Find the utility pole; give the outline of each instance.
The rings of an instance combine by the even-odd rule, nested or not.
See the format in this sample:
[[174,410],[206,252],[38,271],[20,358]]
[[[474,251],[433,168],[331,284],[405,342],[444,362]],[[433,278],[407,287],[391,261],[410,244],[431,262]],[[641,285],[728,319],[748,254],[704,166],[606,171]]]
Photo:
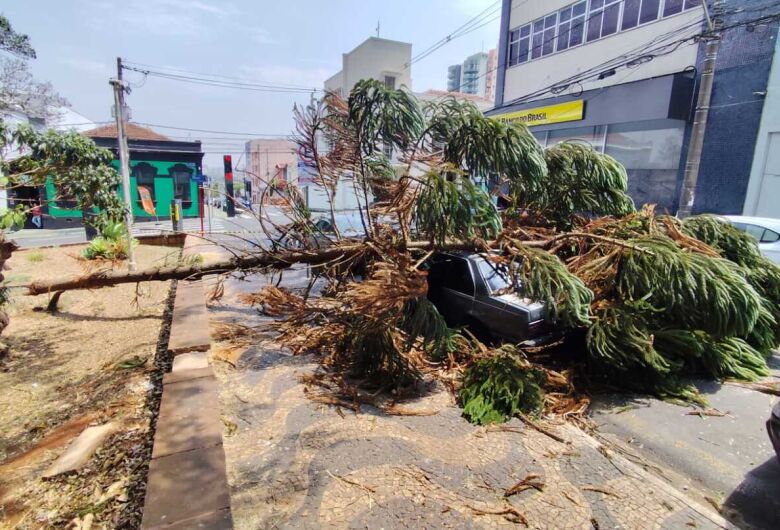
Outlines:
[[688,149],[686,164],[679,201],[677,216],[683,218],[691,215],[695,200],[695,193],[700,170],[704,139],[707,125],[715,73],[715,68],[721,40],[721,35],[717,32],[710,14],[707,0],[702,3],[708,26],[708,39],[705,51],[701,81]]
[[121,57],[117,57],[117,78],[109,80],[114,90],[115,112],[117,131],[118,150],[120,163],[120,171],[122,179],[123,197],[125,205],[125,221],[127,232],[128,270],[133,271],[137,270],[134,255],[132,231],[133,223],[132,203],[130,187],[129,153],[126,134],[125,97],[125,91],[130,91],[123,79],[123,69]]

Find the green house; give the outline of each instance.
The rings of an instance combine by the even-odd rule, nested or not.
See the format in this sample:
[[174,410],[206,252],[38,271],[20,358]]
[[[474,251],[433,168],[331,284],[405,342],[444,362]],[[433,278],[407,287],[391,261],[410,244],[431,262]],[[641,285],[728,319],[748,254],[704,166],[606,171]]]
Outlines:
[[[170,201],[181,198],[184,217],[197,217],[199,212],[198,184],[193,177],[202,173],[202,162],[203,154],[200,142],[189,142],[172,140],[150,129],[129,123],[127,129],[130,158],[130,182],[133,214],[138,221],[170,218]],[[56,193],[53,183],[48,181],[45,188],[44,215],[48,216],[45,222],[47,228],[79,225],[83,213],[75,207],[75,201],[65,198],[56,199]],[[116,130],[116,125],[108,125],[81,133],[95,140],[95,144],[112,150],[115,155],[114,166],[119,170]],[[151,200],[153,211],[146,211],[139,188],[144,188]],[[123,198],[121,184],[116,192]]]

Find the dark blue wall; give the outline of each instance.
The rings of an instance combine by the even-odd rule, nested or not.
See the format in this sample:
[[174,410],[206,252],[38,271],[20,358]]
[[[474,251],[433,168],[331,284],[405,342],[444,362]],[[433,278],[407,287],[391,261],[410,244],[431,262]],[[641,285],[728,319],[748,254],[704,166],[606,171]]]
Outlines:
[[[708,212],[723,214],[741,214],[753,161],[754,151],[764,103],[763,96],[754,93],[766,91],[776,43],[777,29],[774,24],[752,28],[740,27],[725,32],[716,63],[716,72],[693,211],[697,213]],[[751,11],[722,17],[724,27],[739,21],[754,19],[769,12],[759,12]],[[728,11],[741,7],[749,8],[756,5],[755,0],[731,0],[724,4]],[[700,76],[704,54],[705,43],[701,43],[697,67]],[[686,148],[690,129],[686,135]]]

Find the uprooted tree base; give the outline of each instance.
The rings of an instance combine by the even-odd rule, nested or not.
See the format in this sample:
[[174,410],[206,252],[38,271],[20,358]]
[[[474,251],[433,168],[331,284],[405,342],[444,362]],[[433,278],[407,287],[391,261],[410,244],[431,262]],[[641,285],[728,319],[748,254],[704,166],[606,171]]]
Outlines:
[[[258,219],[268,241],[229,260],[215,264],[162,268],[129,273],[109,273],[29,286],[29,294],[106,286],[120,283],[194,277],[237,270],[264,271],[303,264],[327,284],[325,295],[316,297],[271,286],[246,300],[279,317],[282,342],[294,352],[317,352],[331,373],[385,388],[406,385],[427,373],[444,380],[459,393],[467,417],[481,424],[544,409],[565,413],[583,409],[576,393],[598,385],[691,400],[699,397],[686,380],[692,376],[753,381],[767,375],[766,357],[780,341],[780,268],[761,256],[754,240],[716,217],[702,216],[681,220],[656,213],[651,205],[636,211],[628,195],[626,171],[615,160],[574,142],[542,149],[525,127],[485,118],[475,107],[450,99],[421,106],[406,90],[391,90],[376,82],[362,81],[346,101],[332,94],[297,112],[300,151],[331,201],[339,185],[352,185],[358,201],[362,234],[342,236],[332,207],[329,219],[333,232],[316,221],[295,188],[270,183],[264,193],[275,193],[285,204],[291,223],[283,227],[260,215]],[[483,252],[506,275],[510,288],[546,304],[549,322],[578,339],[566,344],[583,353],[570,360],[550,351],[540,354],[519,346],[487,347],[465,330],[450,328],[427,296],[426,260],[435,252],[458,250]],[[487,181],[508,206],[501,215],[476,180]],[[382,148],[391,143],[403,162],[398,180]],[[319,151],[322,137],[330,147],[327,153]],[[384,202],[371,201],[372,189]]]

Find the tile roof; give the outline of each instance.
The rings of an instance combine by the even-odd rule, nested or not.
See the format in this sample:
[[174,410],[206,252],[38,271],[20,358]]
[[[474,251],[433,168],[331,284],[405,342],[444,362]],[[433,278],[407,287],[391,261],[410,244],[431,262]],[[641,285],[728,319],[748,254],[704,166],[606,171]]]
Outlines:
[[[129,140],[145,140],[170,141],[171,139],[149,128],[143,127],[129,122],[126,127],[126,132]],[[117,129],[115,124],[110,124],[82,132],[83,135],[94,138],[117,138]]]

